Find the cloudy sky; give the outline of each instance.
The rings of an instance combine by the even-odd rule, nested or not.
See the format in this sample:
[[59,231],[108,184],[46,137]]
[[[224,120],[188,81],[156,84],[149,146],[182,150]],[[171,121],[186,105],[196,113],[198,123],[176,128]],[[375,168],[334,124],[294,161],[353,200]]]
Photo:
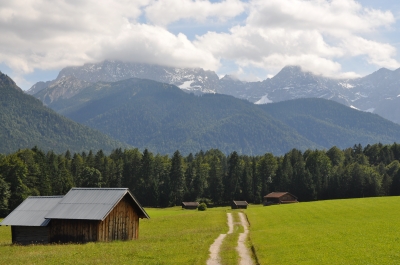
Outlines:
[[136,62],[143,62],[182,67],[200,67],[215,71],[220,75],[233,74],[244,80],[261,80],[274,75],[285,65],[299,65],[305,70],[331,77],[354,77],[366,75],[382,67],[393,69],[400,68],[400,2],[396,0],[222,0],[25,0],[0,0],[0,70],[13,78],[21,88],[27,89],[36,82],[54,79],[63,67],[111,59]]

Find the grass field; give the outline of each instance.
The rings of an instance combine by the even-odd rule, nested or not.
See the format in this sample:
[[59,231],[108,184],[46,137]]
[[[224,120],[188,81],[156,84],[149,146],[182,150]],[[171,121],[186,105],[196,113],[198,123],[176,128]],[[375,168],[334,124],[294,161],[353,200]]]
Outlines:
[[183,210],[179,207],[164,209],[145,209],[152,219],[148,220],[140,220],[139,240],[123,242],[53,245],[11,246],[11,238],[10,227],[0,226],[0,264],[205,264],[209,254],[209,247],[218,235],[227,231],[226,218],[227,208],[208,209],[206,212]]
[[246,212],[250,221],[250,237],[253,244],[260,264],[392,264],[400,264],[400,197],[381,197],[372,198],[324,201],[265,207],[259,206],[252,206]]
[[[399,225],[400,215],[400,197],[371,198],[324,201],[265,207],[251,205],[246,211],[250,224],[250,238],[260,264],[351,264],[400,264],[400,229]],[[11,246],[10,227],[0,227],[0,264],[205,264],[209,254],[209,247],[219,234],[227,232],[226,213],[231,211],[227,207],[208,209],[204,212],[198,211],[181,210],[179,207],[164,209],[146,209],[152,219],[140,221],[140,234],[138,240],[123,242],[55,245]],[[232,252],[241,228],[236,227],[236,232],[222,244],[222,264],[235,264],[238,258],[237,254]],[[236,210],[232,212],[236,220]]]

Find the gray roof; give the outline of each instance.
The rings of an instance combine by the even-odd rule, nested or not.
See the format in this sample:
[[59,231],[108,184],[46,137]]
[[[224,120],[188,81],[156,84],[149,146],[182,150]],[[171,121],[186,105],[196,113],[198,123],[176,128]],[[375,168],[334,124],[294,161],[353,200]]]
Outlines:
[[146,212],[127,188],[72,188],[57,205],[51,211],[46,214],[45,218],[50,219],[68,219],[91,220],[104,220],[119,201],[125,196],[130,197],[133,201],[139,217],[144,218],[149,218]]
[[232,202],[236,205],[247,206],[248,205],[247,201],[234,201]]
[[24,201],[2,221],[0,225],[26,226],[46,226],[50,221],[49,219],[45,219],[45,215],[51,210],[62,200],[63,196],[30,196]]
[[181,203],[185,206],[197,206],[195,207],[199,206],[199,203],[197,202],[183,202]]

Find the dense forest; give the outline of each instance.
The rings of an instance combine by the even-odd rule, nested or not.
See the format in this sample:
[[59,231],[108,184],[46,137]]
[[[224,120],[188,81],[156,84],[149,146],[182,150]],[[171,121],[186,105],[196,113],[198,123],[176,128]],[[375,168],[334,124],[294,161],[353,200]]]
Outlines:
[[106,156],[103,151],[57,154],[51,151],[46,153],[36,147],[22,150],[6,155],[0,155],[0,216],[4,216],[16,207],[29,195],[55,195],[64,194],[72,187],[128,187],[144,206],[155,207],[164,207],[180,205],[182,201],[203,201],[216,205],[228,204],[232,200],[246,200],[252,203],[261,203],[263,196],[272,191],[288,191],[299,197],[299,201],[396,195],[400,195],[400,145],[395,143],[391,145],[376,144],[363,147],[359,144],[343,150],[333,147],[328,150],[308,150],[304,152],[294,149],[282,156],[275,156],[270,153],[260,156],[239,155],[235,151],[227,156],[219,150],[213,149],[183,156],[177,150],[173,156],[154,154],[145,149],[142,153],[137,149],[116,149]]

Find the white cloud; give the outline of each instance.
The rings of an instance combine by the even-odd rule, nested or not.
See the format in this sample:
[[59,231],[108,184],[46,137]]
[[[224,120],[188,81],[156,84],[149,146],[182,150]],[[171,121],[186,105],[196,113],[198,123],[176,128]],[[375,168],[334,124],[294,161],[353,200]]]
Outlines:
[[183,34],[175,35],[160,27],[138,23],[140,17],[143,13],[142,9],[153,2],[149,0],[133,1],[126,0],[108,1],[87,0],[83,1],[64,1],[22,0],[7,1],[1,0],[0,5],[0,30],[2,34],[0,41],[0,62],[4,62],[8,66],[19,76],[31,72],[35,69],[56,69],[71,65],[80,65],[87,62],[100,61],[106,59],[115,59],[172,65],[188,67],[201,67],[214,70],[220,65],[210,52],[197,49]]
[[250,2],[249,13],[245,25],[233,27],[229,33],[223,33],[211,32],[197,37],[195,44],[203,49],[208,50],[218,57],[236,61],[239,66],[255,66],[275,73],[287,64],[300,65],[305,70],[331,77],[337,77],[341,76],[354,77],[359,76],[352,72],[346,73],[341,71],[342,67],[338,62],[339,59],[360,56],[365,57],[367,62],[380,67],[385,66],[391,68],[400,67],[399,62],[394,59],[397,50],[391,45],[368,39],[368,35],[383,27],[389,27],[395,20],[392,12],[364,8],[354,0],[287,0],[283,1],[279,0],[256,0]]
[[369,63],[375,65],[382,67],[395,68],[400,67],[400,63],[393,58],[396,54],[396,48],[388,44],[376,42],[377,41],[368,40],[358,36],[350,36],[342,41],[341,46],[347,51],[350,56],[366,55]]
[[208,51],[199,49],[182,34],[174,35],[163,28],[155,26],[140,24],[129,25],[127,30],[123,31],[120,35],[110,38],[101,40],[93,51],[89,53],[91,57],[100,60],[110,59],[126,61],[130,61],[150,63],[180,67],[202,67],[207,69],[216,70],[219,66],[219,61],[214,58],[213,54]]
[[204,22],[208,19],[213,18],[222,21],[235,17],[244,12],[246,4],[238,0],[227,0],[220,2],[212,3],[208,1],[200,0],[159,0],[145,8],[147,19],[154,24],[164,26],[176,21],[183,19],[192,19],[200,22]]
[[[376,38],[380,31],[391,27],[396,21],[392,12],[365,8],[355,0],[241,0],[222,0],[217,2],[205,0],[70,0],[66,1],[26,0],[0,0],[0,62],[5,64],[14,71],[16,76],[23,81],[24,75],[38,69],[59,69],[66,66],[111,59],[162,64],[183,67],[202,67],[206,69],[217,70],[223,61],[234,62],[238,69],[244,69],[239,76],[244,76],[250,67],[265,69],[265,75],[274,74],[286,65],[301,65],[303,69],[327,76],[357,76],[352,72],[347,73],[342,71],[341,59],[361,58],[371,65],[392,68],[400,67],[395,47]],[[190,40],[183,34],[174,34],[167,30],[171,23],[187,23],[189,28],[193,26],[194,33],[199,25],[204,28],[208,21],[235,21],[242,19],[237,25],[217,32],[198,33],[195,40]]]
[[285,28],[315,30],[332,33],[341,31],[350,32],[367,32],[382,26],[387,26],[395,21],[393,14],[389,11],[383,11],[363,8],[360,4],[352,0],[333,0],[329,1],[323,0],[287,0],[283,1],[277,0],[270,0],[266,1],[258,0],[251,5],[251,12],[247,20],[249,25],[265,27],[283,27]]

